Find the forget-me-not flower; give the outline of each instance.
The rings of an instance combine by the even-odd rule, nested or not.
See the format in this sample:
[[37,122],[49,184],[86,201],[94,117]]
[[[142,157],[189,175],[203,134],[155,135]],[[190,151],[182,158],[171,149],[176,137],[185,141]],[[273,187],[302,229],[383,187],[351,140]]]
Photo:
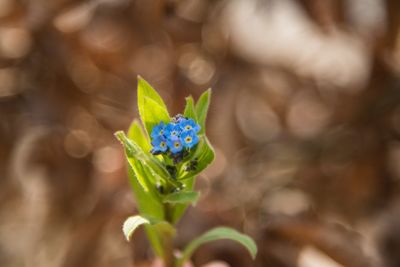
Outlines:
[[181,133],[181,129],[178,124],[172,123],[168,123],[165,128],[164,133],[167,138],[179,137],[180,133]]
[[183,148],[183,146],[179,138],[177,137],[172,137],[167,140],[168,147],[172,153],[176,154],[177,153],[181,152]]
[[165,129],[165,125],[164,122],[161,121],[158,125],[154,126],[151,133],[151,137],[154,138],[155,138],[164,134]]
[[178,114],[172,118],[172,121],[166,124],[163,122],[161,122],[152,128],[151,135],[151,143],[153,147],[151,153],[155,155],[162,154],[166,154],[170,156],[173,160],[174,164],[178,163],[184,159],[188,154],[188,150],[194,147],[199,142],[199,138],[197,134],[200,130],[200,126],[191,118],[187,118],[180,114]]
[[159,135],[154,138],[151,143],[153,146],[153,148],[152,153],[157,154],[165,152],[168,150],[167,140],[166,139],[163,135]]
[[186,130],[188,131],[183,131],[181,135],[180,134],[180,139],[185,148],[191,148],[199,142],[199,139],[195,131],[193,130]]
[[192,119],[185,119],[187,120],[183,120],[179,123],[179,127],[183,130],[181,131],[187,131],[192,130],[196,133],[200,131],[200,126]]

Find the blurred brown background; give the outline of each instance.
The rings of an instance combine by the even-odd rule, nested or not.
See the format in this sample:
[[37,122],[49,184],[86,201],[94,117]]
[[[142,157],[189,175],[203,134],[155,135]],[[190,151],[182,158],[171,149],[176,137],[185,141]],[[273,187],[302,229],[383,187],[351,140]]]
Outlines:
[[252,235],[258,241],[259,253],[255,264],[240,246],[229,242],[218,242],[202,247],[193,257],[197,266],[214,259],[224,260],[233,266],[300,267],[400,267],[400,200],[398,196],[400,175],[400,2],[395,0],[116,0],[0,0],[0,267],[67,267],[144,266],[152,256],[143,232],[138,232],[133,243],[124,242],[121,230],[123,219],[136,212],[134,199],[128,186],[122,149],[112,135],[114,131],[127,128],[136,115],[136,75],[140,74],[159,90],[174,114],[182,110],[185,96],[191,94],[196,97],[208,87],[214,88],[207,132],[218,153],[216,161],[198,180],[197,186],[202,192],[202,198],[195,209],[191,209],[180,224],[179,247],[198,234],[215,225],[228,225]]

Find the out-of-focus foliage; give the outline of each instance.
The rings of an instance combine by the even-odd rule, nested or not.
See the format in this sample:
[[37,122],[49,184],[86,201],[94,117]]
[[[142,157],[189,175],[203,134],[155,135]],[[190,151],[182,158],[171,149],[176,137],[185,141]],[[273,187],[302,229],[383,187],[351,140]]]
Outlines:
[[[362,267],[399,266],[400,234],[398,230],[400,209],[399,197],[400,165],[400,3],[396,0],[342,0],[338,1],[294,0],[96,0],[88,1],[0,0],[0,266],[72,266],[76,267],[131,266],[138,266],[150,258],[143,233],[138,232],[131,248],[123,239],[120,226],[125,218],[137,210],[127,184],[123,154],[112,133],[119,129],[128,129],[132,117],[138,116],[135,95],[136,75],[140,74],[160,91],[172,115],[182,110],[185,96],[191,94],[197,99],[204,88],[213,87],[213,101],[207,123],[208,135],[216,149],[216,161],[198,181],[196,186],[203,192],[195,211],[191,209],[181,223],[179,246],[213,226],[226,224],[258,238],[257,266],[286,267],[333,266]],[[193,257],[198,265],[219,257],[234,266],[253,266],[251,258],[238,246],[222,242],[202,247]]]

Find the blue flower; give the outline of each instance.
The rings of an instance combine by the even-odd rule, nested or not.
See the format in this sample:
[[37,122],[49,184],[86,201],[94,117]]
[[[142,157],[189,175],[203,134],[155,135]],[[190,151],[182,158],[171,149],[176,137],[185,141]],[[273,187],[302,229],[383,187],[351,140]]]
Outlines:
[[[152,154],[156,155],[170,152],[170,156],[174,159],[178,163],[180,158],[185,157],[183,153],[188,153],[187,149],[190,149],[195,146],[199,142],[199,138],[196,133],[200,131],[200,127],[193,119],[189,119],[179,114],[174,117],[170,123],[166,124],[162,122],[153,127],[151,134],[151,143],[153,147],[151,151]],[[179,158],[177,158],[176,157],[179,155]]]
[[157,136],[162,136],[164,134],[165,130],[165,126],[164,122],[160,122],[158,125],[154,126],[151,133],[151,137],[154,138],[159,137]]
[[155,154],[159,154],[167,151],[168,149],[167,141],[164,136],[160,135],[154,138],[151,143],[153,145],[153,149],[152,149],[151,153]]
[[168,123],[165,128],[164,133],[164,134],[168,139],[170,138],[179,137],[180,133],[181,133],[181,129],[178,124],[172,123]]
[[195,131],[193,130],[188,130],[181,133],[180,139],[185,148],[191,148],[196,145],[199,141],[199,139]]
[[192,130],[196,133],[200,131],[200,126],[192,119],[185,119],[187,120],[182,120],[179,124],[179,126],[183,131],[187,131]]
[[173,154],[181,152],[183,148],[183,146],[179,138],[177,137],[172,137],[167,139],[167,144],[170,150]]

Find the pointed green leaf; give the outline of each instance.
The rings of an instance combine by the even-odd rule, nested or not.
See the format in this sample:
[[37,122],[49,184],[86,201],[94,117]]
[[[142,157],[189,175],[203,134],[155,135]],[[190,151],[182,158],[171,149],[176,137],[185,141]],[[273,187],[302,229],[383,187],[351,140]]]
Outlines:
[[194,104],[194,101],[192,96],[190,96],[186,98],[186,104],[184,112],[184,116],[190,118],[191,118],[197,122],[198,120]]
[[143,151],[148,152],[151,150],[151,146],[147,136],[144,132],[142,127],[137,119],[135,119],[131,124],[130,129],[129,127],[128,133],[127,135],[129,139],[134,140],[140,147]]
[[254,260],[257,252],[257,247],[254,241],[249,236],[242,234],[235,230],[231,228],[225,227],[217,227],[205,233],[199,237],[189,243],[185,249],[177,265],[179,267],[183,266],[183,263],[189,260],[195,250],[202,245],[209,242],[223,239],[227,239],[238,242],[242,245],[248,250]]
[[140,77],[138,77],[138,106],[140,117],[146,130],[149,135],[154,126],[162,121],[168,123],[170,119],[167,108],[164,102],[159,94],[153,88],[150,84]]
[[[121,142],[125,148],[128,162],[134,171],[137,181],[145,192],[149,192],[150,190],[151,185],[147,179],[143,169],[142,170],[142,165],[139,157],[137,157],[133,156],[141,153],[143,153],[142,152],[138,146],[133,145],[134,141],[127,138],[123,132],[118,132],[117,131],[116,136]],[[132,141],[132,145],[130,145],[131,143]]]
[[200,97],[195,107],[197,115],[198,122],[201,127],[200,134],[204,134],[205,132],[205,126],[207,114],[210,102],[211,94],[211,89],[209,89],[203,93]]
[[169,114],[166,106],[159,94],[143,79],[140,77],[138,77],[138,107],[140,116],[144,126],[148,134],[150,134],[153,127],[162,121],[168,123],[170,120]]
[[170,120],[169,114],[168,114],[167,110],[162,107],[153,100],[151,99],[152,98],[144,97],[143,101],[145,108],[141,114],[141,118],[147,132],[150,135],[153,128],[155,126],[161,122],[168,123]]
[[144,215],[149,216],[160,219],[164,219],[164,211],[163,206],[159,198],[158,193],[154,185],[155,177],[148,171],[149,167],[144,164],[139,160],[133,157],[134,154],[141,153],[140,149],[137,145],[135,146],[133,140],[131,146],[127,144],[129,140],[123,132],[118,132],[114,135],[121,141],[125,148],[125,152],[127,159],[128,163],[128,171],[129,179],[135,198],[137,202],[140,213]]
[[132,216],[126,219],[126,220],[123,225],[123,227],[122,229],[124,234],[127,241],[130,241],[131,237],[136,229],[141,225],[146,224],[150,224],[150,221],[142,216],[136,215],[137,216]]
[[131,158],[141,162],[145,166],[146,166],[153,176],[163,180],[165,182],[175,186],[175,187],[179,187],[179,182],[172,179],[169,173],[160,161],[155,157],[146,153],[132,140],[128,139],[122,131],[119,131],[114,134],[121,142],[124,146],[126,150],[126,154],[128,158]]
[[158,175],[165,179],[169,174],[160,161],[156,158],[152,156],[145,153],[134,141],[127,138],[124,132],[120,131],[119,131],[115,133],[115,135],[125,148],[127,157],[132,158],[139,161],[149,167],[155,172],[151,174]]
[[138,76],[138,98],[147,97],[151,98],[153,100],[159,104],[161,106],[166,109],[168,109],[167,108],[162,98],[161,97],[153,87],[145,80],[140,76]]
[[181,192],[177,192],[169,194],[164,197],[163,202],[166,203],[179,204],[177,203],[186,204],[191,203],[195,204],[197,201],[199,197],[199,193],[198,192],[190,191],[179,191]]

